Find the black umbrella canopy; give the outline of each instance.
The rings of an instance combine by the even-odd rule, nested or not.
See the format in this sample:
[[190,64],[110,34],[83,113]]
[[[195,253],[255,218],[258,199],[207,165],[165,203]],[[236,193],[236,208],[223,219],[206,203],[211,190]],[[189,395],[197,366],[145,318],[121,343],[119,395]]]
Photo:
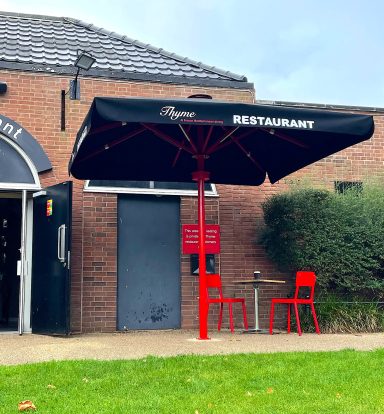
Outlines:
[[373,120],[371,116],[293,108],[231,103],[193,99],[175,100],[107,98],[95,98],[88,114],[78,134],[69,166],[70,173],[78,179],[97,179],[182,182],[197,181],[198,194],[199,252],[199,303],[200,339],[207,339],[208,298],[205,250],[205,224],[204,183],[210,178],[211,182],[227,184],[261,185],[268,176],[272,183],[289,174],[326,156],[367,139],[373,134],[374,128]]
[[95,98],[78,134],[69,166],[70,173],[78,179],[105,179],[151,181],[192,182],[191,173],[197,169],[196,158],[203,157],[206,171],[210,171],[210,180],[215,183],[227,184],[258,185],[264,182],[267,174],[272,183],[314,162],[343,149],[370,138],[374,130],[373,118],[367,115],[279,106],[231,103],[202,99],[182,99],[178,100],[131,98]]

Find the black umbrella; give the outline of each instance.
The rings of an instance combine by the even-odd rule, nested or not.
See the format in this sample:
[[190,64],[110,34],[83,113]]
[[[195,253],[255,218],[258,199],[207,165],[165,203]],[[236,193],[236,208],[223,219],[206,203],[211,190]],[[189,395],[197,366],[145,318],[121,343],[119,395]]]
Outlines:
[[200,339],[207,339],[207,295],[206,284],[204,182],[208,181],[224,184],[261,185],[268,175],[271,184],[299,169],[338,151],[370,138],[374,130],[373,117],[366,115],[278,106],[220,102],[206,99],[191,99],[169,100],[133,98],[95,98],[77,136],[69,166],[70,173],[78,179],[98,179],[185,182],[197,181],[198,187],[199,254],[199,301]]

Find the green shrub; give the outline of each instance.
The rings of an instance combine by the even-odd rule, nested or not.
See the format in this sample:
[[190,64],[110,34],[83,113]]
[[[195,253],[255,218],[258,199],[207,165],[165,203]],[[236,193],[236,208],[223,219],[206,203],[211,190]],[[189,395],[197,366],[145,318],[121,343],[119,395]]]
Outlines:
[[280,270],[294,274],[297,270],[314,270],[318,277],[318,285],[322,290],[347,295],[356,294],[362,297],[373,297],[380,298],[384,296],[384,185],[365,185],[363,190],[358,192],[351,190],[343,194],[337,194],[327,190],[311,189],[297,189],[271,197],[263,205],[265,225],[261,240],[270,258],[276,263]]
[[[341,302],[335,297],[331,295],[318,302],[315,306],[320,330],[323,333],[350,333],[373,332],[380,332],[384,330],[384,311],[381,304],[354,301],[348,302]],[[315,332],[312,315],[309,308],[301,306],[299,311],[302,328],[304,332]]]

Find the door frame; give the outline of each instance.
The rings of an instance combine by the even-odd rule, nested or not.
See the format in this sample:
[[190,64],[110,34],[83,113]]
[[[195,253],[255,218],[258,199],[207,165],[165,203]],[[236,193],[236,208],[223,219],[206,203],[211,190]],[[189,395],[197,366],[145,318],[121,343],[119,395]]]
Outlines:
[[[33,208],[32,193],[28,193],[26,198],[25,209],[25,220],[24,227],[25,235],[24,252],[21,267],[23,274],[23,297],[20,297],[20,310],[19,314],[23,317],[19,319],[20,324],[19,329],[19,334],[28,333],[32,332],[31,325],[31,292],[32,272],[31,274],[32,266],[32,256],[33,224]],[[22,232],[23,230],[23,221],[22,223]]]
[[32,192],[23,191],[22,196],[22,211],[21,234],[20,268],[20,286],[19,309],[19,324],[18,331],[20,335],[24,333],[29,333],[32,331],[31,326],[31,289],[32,275],[31,271],[32,267],[33,229],[33,205]]
[[118,331],[121,331],[134,329],[145,330],[179,329],[181,328],[182,318],[182,294],[181,271],[181,249],[180,245],[181,241],[180,227],[181,219],[181,200],[179,196],[170,196],[168,195],[163,198],[167,199],[171,199],[176,202],[178,209],[178,218],[177,225],[179,230],[178,233],[179,240],[177,245],[178,257],[177,266],[178,264],[178,304],[177,308],[178,312],[178,326],[170,327],[153,327],[138,328],[124,327],[119,329],[120,322],[119,318],[120,312],[120,296],[119,292],[121,280],[119,258],[121,238],[120,227],[120,214],[121,203],[123,199],[128,200],[138,200],[148,202],[159,199],[158,197],[151,195],[145,195],[141,194],[137,195],[131,194],[119,194],[117,201],[117,215],[118,219],[117,232],[117,285],[116,308],[116,327]]
[[18,276],[20,279],[20,284],[18,304],[19,311],[18,318],[18,326],[17,331],[20,335],[26,332],[31,332],[30,314],[31,294],[31,275],[32,231],[33,215],[31,193],[28,193],[27,190],[12,189],[13,190],[1,188],[6,191],[5,198],[14,198],[19,199],[21,203],[20,232],[21,232],[20,243],[20,256],[17,270]]
[[[4,141],[17,152],[29,168],[35,184],[12,182],[0,182],[0,190],[12,195],[21,195],[22,208],[21,229],[20,263],[18,269],[20,280],[19,307],[18,333],[31,332],[31,288],[32,250],[33,222],[33,212],[32,193],[41,190],[41,185],[39,177],[39,172],[52,168],[48,158],[39,143],[24,129],[24,139],[34,148],[30,151],[19,142],[17,143],[4,134],[4,130],[0,135],[0,139]],[[16,125],[21,126],[12,121]]]
[[[49,222],[44,221],[43,226],[47,225],[50,241],[57,240],[57,244],[50,244],[49,253],[42,262],[40,260],[42,256],[38,248],[41,244],[41,238],[37,241],[32,232],[31,237],[33,246],[31,254],[37,262],[30,266],[31,280],[31,303],[29,307],[31,316],[31,331],[38,334],[59,335],[68,335],[70,331],[70,306],[71,284],[71,266],[70,262],[71,252],[72,206],[73,182],[69,180],[46,187],[42,190],[32,194],[33,212],[32,219],[33,227],[41,225],[38,221],[41,217],[47,218],[45,211],[51,198],[56,205],[56,212],[53,221]],[[39,313],[38,318],[35,312],[41,312],[47,305],[46,313]],[[49,275],[50,279],[46,281],[43,277]],[[59,296],[52,296],[53,290]],[[57,300],[63,302],[58,307]],[[40,319],[42,315],[48,315],[48,317]],[[42,232],[36,230],[36,236]],[[47,262],[50,266],[47,271]],[[39,270],[35,269],[39,265]],[[35,284],[40,282],[40,286]],[[61,223],[59,227],[57,223]]]

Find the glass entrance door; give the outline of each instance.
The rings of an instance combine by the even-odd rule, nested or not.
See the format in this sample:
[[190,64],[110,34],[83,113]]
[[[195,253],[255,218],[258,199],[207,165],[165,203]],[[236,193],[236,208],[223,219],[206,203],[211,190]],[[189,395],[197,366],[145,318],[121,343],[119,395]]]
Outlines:
[[20,259],[21,233],[22,213],[22,201],[19,194],[14,195],[6,194],[0,197],[0,331],[17,331],[19,324],[19,309],[20,279],[18,269],[18,262]]

